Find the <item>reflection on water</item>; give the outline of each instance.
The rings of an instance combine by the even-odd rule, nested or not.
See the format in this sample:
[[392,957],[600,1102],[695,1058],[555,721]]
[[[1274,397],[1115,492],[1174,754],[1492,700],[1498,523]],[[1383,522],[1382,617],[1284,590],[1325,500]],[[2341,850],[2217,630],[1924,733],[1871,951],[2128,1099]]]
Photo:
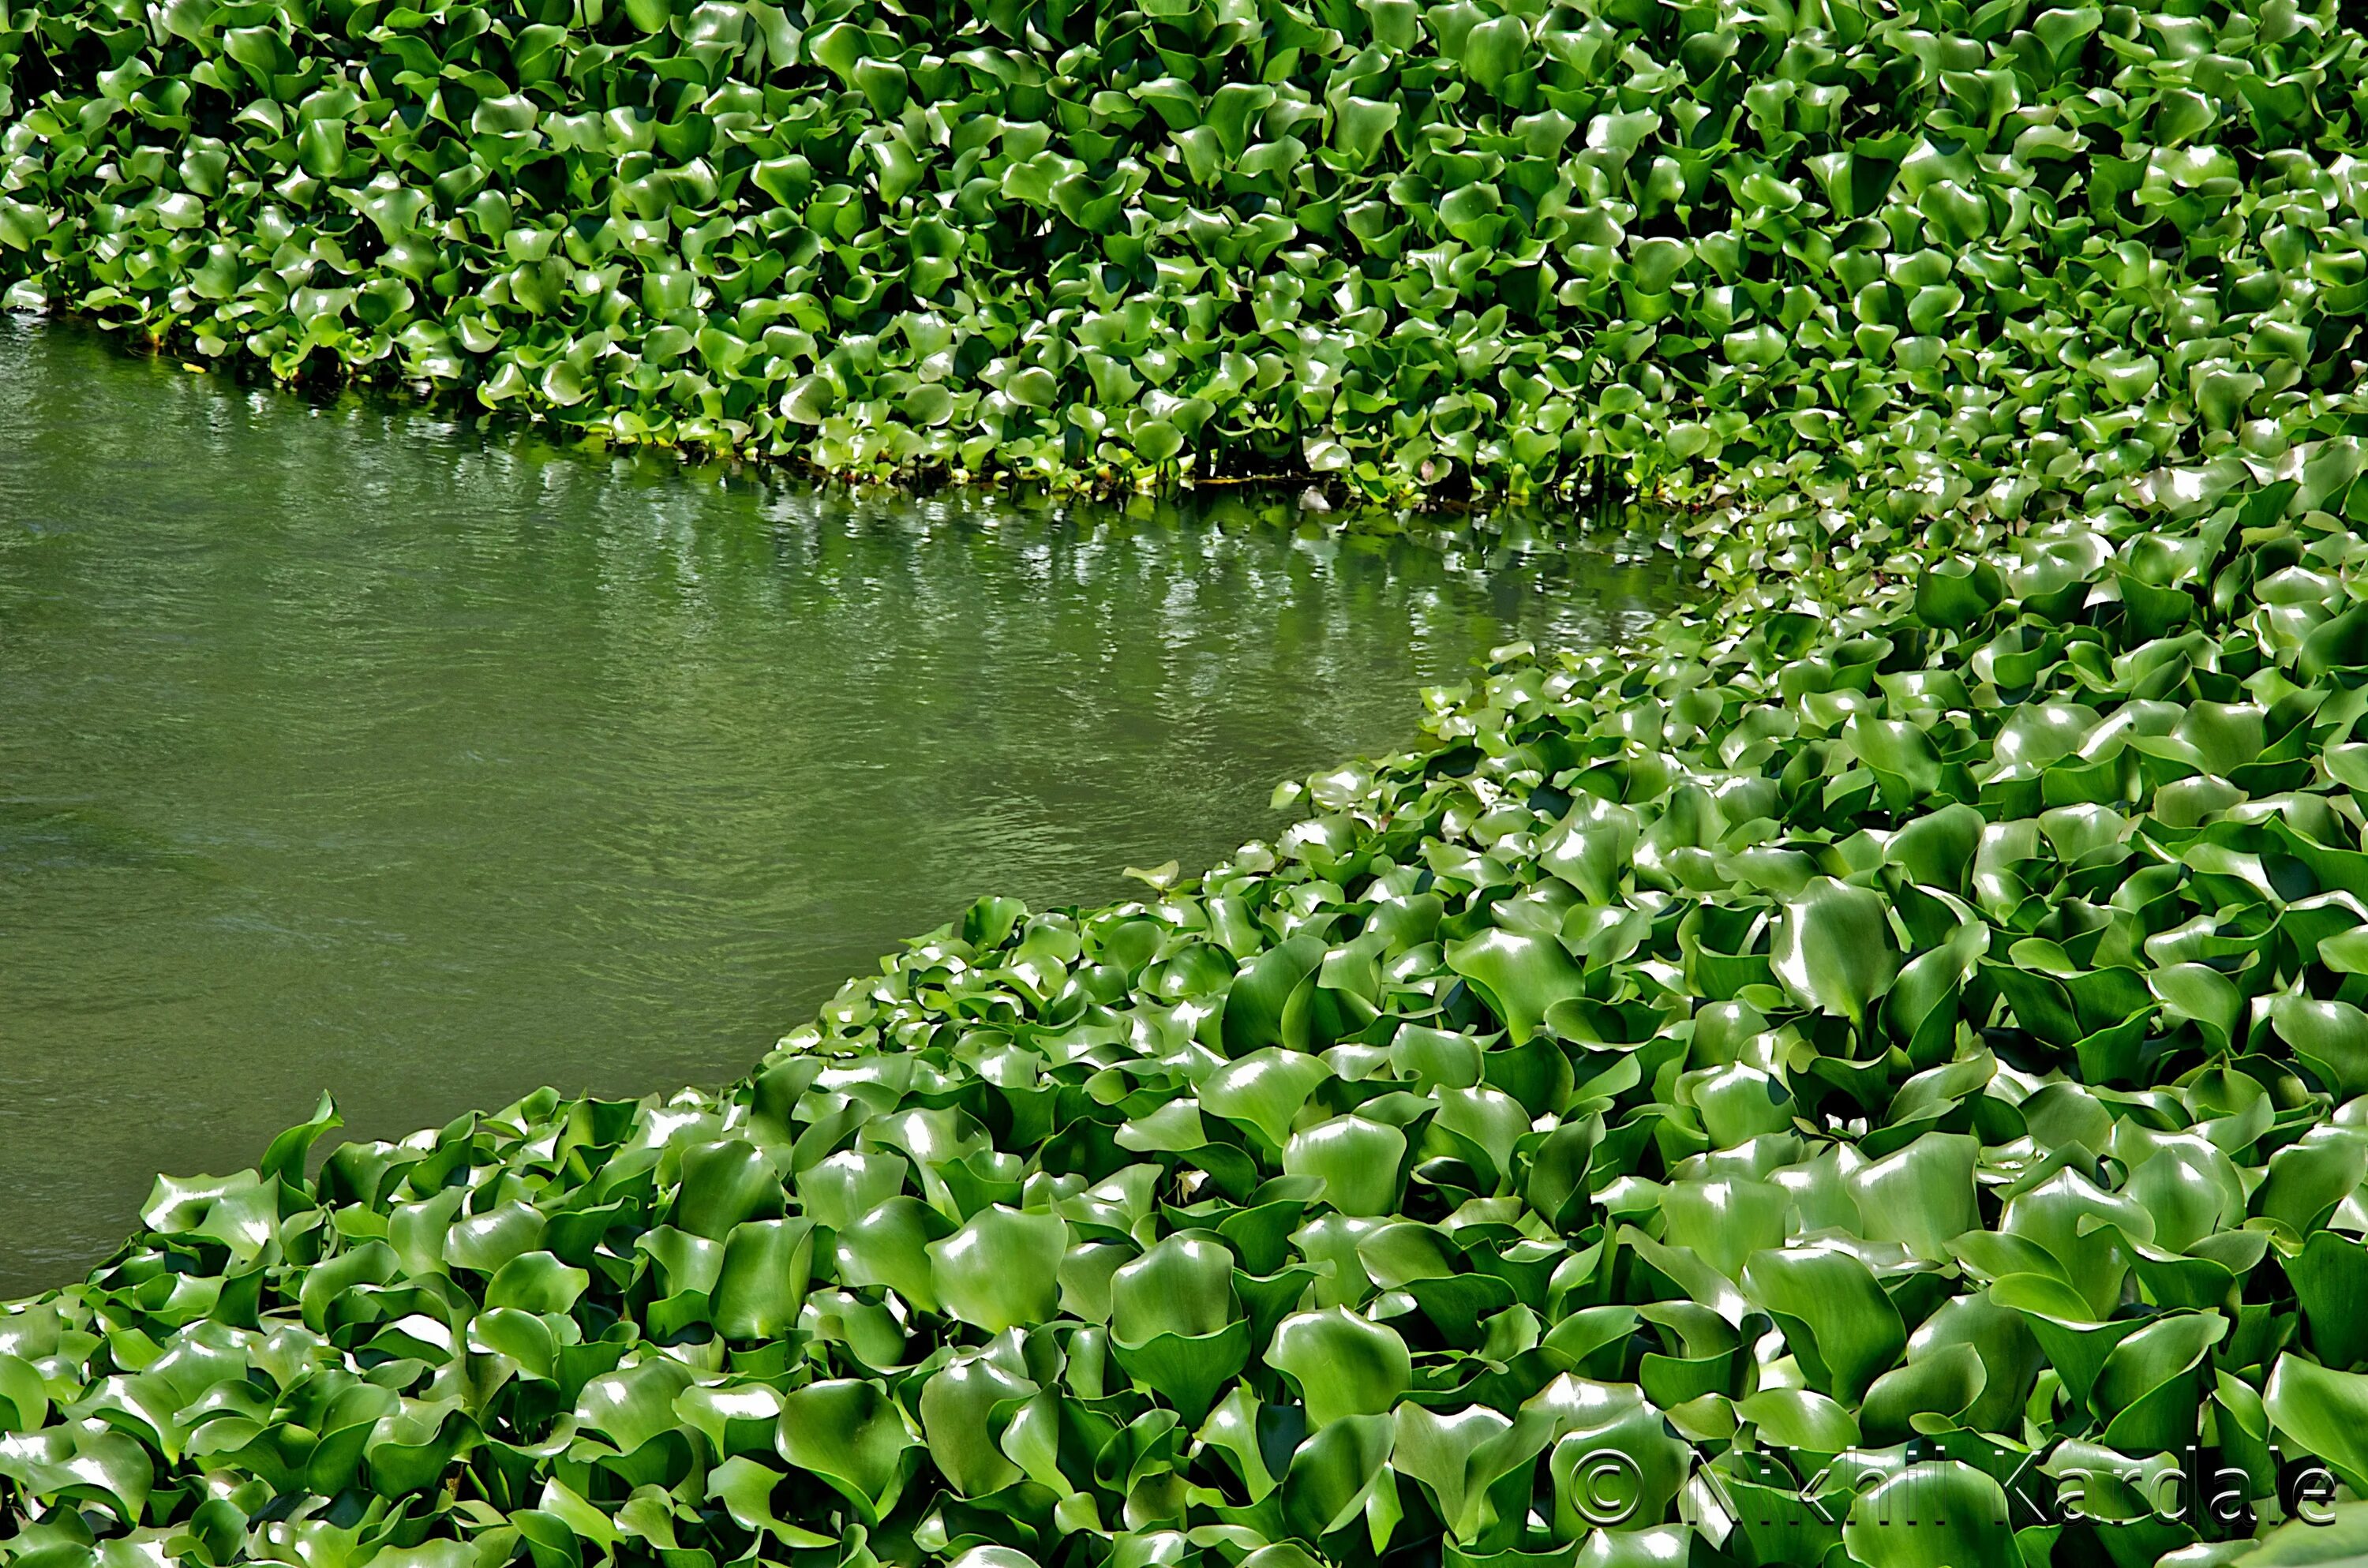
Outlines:
[[1514,635],[1583,644],[1639,624],[1670,590],[1664,568],[1591,556],[1492,560],[1406,544],[1307,540],[1224,508],[1030,509],[978,497],[856,499],[755,483],[651,457],[618,460],[367,400],[324,406],[122,355],[82,332],[0,319],[0,1292],[55,1283],[112,1248],[156,1172],[234,1169],[331,1088],[356,1132],[392,1137],[548,1083],[614,1095],[730,1078],[845,978],[988,890],[1053,904],[1122,896],[1127,864],[1203,863],[1278,824],[1265,800],[1277,779],[1414,739],[1417,684],[1460,678],[1484,650]]

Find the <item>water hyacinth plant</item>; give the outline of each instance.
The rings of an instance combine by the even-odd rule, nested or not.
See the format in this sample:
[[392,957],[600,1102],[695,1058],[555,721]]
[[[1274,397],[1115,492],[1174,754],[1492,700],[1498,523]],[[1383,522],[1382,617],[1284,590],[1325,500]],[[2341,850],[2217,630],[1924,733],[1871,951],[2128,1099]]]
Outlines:
[[2368,1492],[2368,511],[2351,347],[2368,286],[2355,138],[2363,44],[2329,9],[2109,6],[1179,5],[849,10],[209,6],[14,11],[3,217],[15,293],[296,372],[316,359],[438,381],[614,435],[775,450],[836,468],[1302,465],[1388,494],[1445,473],[1545,486],[1604,462],[1725,506],[1693,525],[1711,594],[1631,654],[1506,651],[1468,689],[1431,692],[1425,749],[1307,779],[1289,833],[1127,904],[1041,915],[990,898],[857,982],[729,1090],[617,1104],[545,1095],[405,1141],[309,1155],[330,1108],[237,1176],[161,1181],[134,1239],[87,1280],[0,1315],[0,1559],[56,1568],[203,1565],[1103,1568],[2191,1565],[2329,1561],[2363,1549],[2350,1499]]
[[2141,496],[1831,602],[1806,577],[1737,577],[1723,613],[1668,623],[1648,659],[1507,651],[1473,690],[1434,693],[1431,748],[1309,778],[1300,824],[1188,884],[1162,869],[1140,902],[1044,915],[991,898],[853,984],[730,1091],[623,1104],[538,1096],[395,1144],[346,1144],[306,1175],[329,1108],[236,1177],[161,1181],[136,1239],[89,1280],[0,1317],[0,1464],[19,1511],[2,1552],[22,1562],[659,1563],[1304,1563],[2000,1565],[2235,1562],[2280,1512],[2298,1517],[2257,1561],[2311,1561],[2313,1506],[2368,1486],[2368,860],[2356,799],[2368,681],[2354,535],[2327,507],[2361,482],[2355,448],[2327,442],[2276,475],[2186,468]]
[[1716,476],[1859,483],[1882,506],[1936,486],[2001,510],[2237,442],[2260,454],[2351,417],[2354,321],[2368,295],[2355,136],[2363,44],[2329,4],[2085,6],[1615,0],[1144,0],[1144,5],[877,0],[14,0],[0,17],[0,290],[287,376],[351,374],[452,390],[603,436],[791,456],[835,472],[999,470],[1048,479],[1312,471],[1380,497],[1477,483],[1522,492],[1619,475],[1690,491]]

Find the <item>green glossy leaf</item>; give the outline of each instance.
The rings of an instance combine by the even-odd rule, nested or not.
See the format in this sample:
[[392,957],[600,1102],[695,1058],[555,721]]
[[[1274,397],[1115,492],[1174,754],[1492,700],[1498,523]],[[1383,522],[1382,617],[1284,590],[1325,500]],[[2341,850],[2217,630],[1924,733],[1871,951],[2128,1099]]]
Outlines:
[[1232,1284],[1235,1257],[1229,1249],[1212,1239],[1176,1233],[1164,1239],[1137,1259],[1118,1268],[1110,1278],[1111,1329],[1119,1343],[1141,1345],[1162,1334],[1189,1337],[1213,1334],[1238,1317]]
[[712,1298],[716,1330],[731,1339],[778,1340],[795,1325],[804,1299],[812,1267],[814,1223],[804,1220],[765,1220],[742,1222],[730,1233]]
[[1872,1568],[2018,1568],[2022,1562],[2011,1529],[2005,1490],[1992,1477],[1963,1462],[1945,1461],[1910,1465],[1853,1500],[1843,1526],[1843,1542],[1852,1560]]
[[1801,1004],[1861,1023],[1898,971],[1898,954],[1886,924],[1881,897],[1869,891],[1822,878],[1812,881],[1797,898],[1785,903],[1773,942],[1771,962],[1778,979]]
[[855,1506],[860,1515],[874,1522],[885,1514],[901,1489],[907,1472],[906,1451],[916,1441],[897,1406],[876,1382],[831,1379],[783,1395],[777,1446],[781,1459],[825,1482]]
[[1584,972],[1556,937],[1493,929],[1446,946],[1447,965],[1482,994],[1514,1041],[1525,1040],[1537,1032],[1554,1004],[1584,995]]
[[1397,1332],[1338,1307],[1288,1317],[1278,1325],[1264,1359],[1287,1376],[1300,1389],[1310,1425],[1318,1428],[1341,1416],[1386,1415],[1402,1394],[1413,1385],[1410,1354]]
[[2292,1440],[2296,1450],[2324,1460],[2348,1484],[2358,1487],[2368,1475],[2368,1376],[2326,1369],[2289,1351],[2279,1357],[2262,1391],[2262,1402],[2274,1426]]
[[931,1283],[949,1314],[995,1334],[1009,1327],[1047,1323],[1056,1315],[1058,1268],[1067,1244],[1067,1228],[1056,1215],[1021,1211],[998,1204],[981,1210],[943,1241],[928,1243]]
[[1907,1340],[1898,1312],[1861,1262],[1840,1251],[1765,1250],[1751,1255],[1745,1267],[1742,1285],[1776,1320],[1812,1387],[1846,1404],[1855,1404],[1876,1376],[1896,1361]]

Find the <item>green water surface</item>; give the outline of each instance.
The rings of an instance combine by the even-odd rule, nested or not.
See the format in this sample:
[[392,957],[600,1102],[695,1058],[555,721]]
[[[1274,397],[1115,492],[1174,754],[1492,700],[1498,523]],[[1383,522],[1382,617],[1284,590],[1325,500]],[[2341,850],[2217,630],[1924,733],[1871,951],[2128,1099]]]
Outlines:
[[1460,679],[1486,649],[1516,635],[1584,645],[1638,625],[1671,594],[1666,565],[1589,554],[1458,554],[1418,544],[1298,538],[1229,505],[1055,509],[972,496],[852,498],[647,456],[620,459],[372,399],[322,403],[126,354],[84,331],[0,316],[0,1296],[60,1282],[113,1249],[156,1174],[236,1169],[331,1089],[355,1134],[394,1137],[544,1085],[618,1096],[731,1078],[854,971],[991,890],[1044,905],[1123,897],[1122,868],[1177,858],[1194,868],[1281,825],[1267,799],[1276,780],[1415,739],[1420,684]]

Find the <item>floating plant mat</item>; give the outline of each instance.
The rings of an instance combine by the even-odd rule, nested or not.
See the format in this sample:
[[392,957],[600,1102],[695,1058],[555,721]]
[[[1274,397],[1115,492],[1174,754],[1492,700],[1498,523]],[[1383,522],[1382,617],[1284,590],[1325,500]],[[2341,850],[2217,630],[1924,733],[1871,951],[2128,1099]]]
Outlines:
[[[547,1096],[308,1168],[301,1128],[243,1176],[165,1183],[117,1262],[6,1321],[16,1425],[0,1463],[39,1510],[13,1551],[71,1568],[94,1556],[574,1568],[597,1561],[1065,1568],[1721,1564],[1948,1568],[2221,1563],[2303,1562],[2359,1555],[2368,1481],[2368,639],[2353,339],[2367,289],[2354,138],[2363,41],[2325,8],[1433,6],[1349,7],[627,12],[603,20],[361,9],[300,28],[237,13],[266,65],[211,90],[240,105],[291,76],[268,182],[287,267],[325,267],[314,213],[400,153],[472,172],[489,138],[541,171],[496,208],[461,173],[430,267],[380,291],[490,395],[786,449],[820,460],[1077,465],[1282,452],[1384,492],[1440,467],[1543,483],[1610,455],[1636,478],[1730,482],[1758,504],[1697,520],[1716,597],[1622,654],[1508,651],[1472,689],[1436,694],[1429,750],[1310,777],[1288,833],[1126,904],[1039,915],[992,898],[856,982],[729,1093],[615,1104]],[[92,231],[19,197],[40,293],[132,318],[175,298],[169,238],[147,295],[66,259]],[[116,28],[124,112],[53,122],[70,141],[195,111],[141,71],[165,15]],[[304,270],[324,331],[413,352]],[[97,253],[131,279],[141,200],[126,187]],[[737,133],[752,230],[713,226]],[[706,286],[672,339],[634,325]]]
[[844,469],[1006,470],[1064,480],[1304,468],[1367,492],[1704,481],[1765,465],[1764,487],[1857,483],[1889,508],[1934,487],[2011,511],[2241,436],[2269,449],[2352,404],[2350,346],[2368,288],[2354,134],[2363,43],[2327,6],[1776,3],[1155,0],[1150,4],[526,0],[476,3],[56,0],[0,15],[0,290],[11,302],[81,312],[206,357],[261,357],[276,373],[402,378],[615,437],[745,449]]
[[[2351,595],[2363,547],[2332,514],[2360,455],[2329,441],[2280,479],[2191,470],[2165,479],[2144,514],[2118,508],[1830,604],[1741,576],[1718,613],[1664,622],[1651,655],[1506,653],[1474,688],[1436,694],[1430,749],[1310,777],[1297,825],[1189,882],[1155,869],[1138,901],[1044,915],[991,897],[854,983],[730,1092],[613,1102],[542,1095],[395,1143],[347,1143],[307,1175],[329,1107],[238,1176],[160,1180],[135,1239],[88,1280],[0,1317],[0,1467],[26,1507],[6,1551],[21,1562],[593,1562],[1306,1564],[1447,1554],[1454,1563],[2012,1564],[2232,1561],[2255,1526],[2294,1516],[2266,1563],[2351,1539],[2309,1517],[2367,1485],[2368,861],[2353,785],[2367,782],[2368,613]],[[2173,1517],[2162,1486],[2209,1453],[2220,1515]]]

